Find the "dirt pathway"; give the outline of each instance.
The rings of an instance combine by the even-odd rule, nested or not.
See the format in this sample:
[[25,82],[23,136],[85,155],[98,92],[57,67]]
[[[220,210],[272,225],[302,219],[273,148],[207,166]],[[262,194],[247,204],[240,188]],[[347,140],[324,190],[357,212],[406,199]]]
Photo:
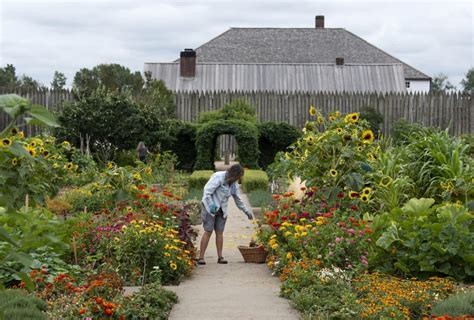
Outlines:
[[254,232],[253,225],[237,207],[231,197],[229,204],[228,219],[224,236],[224,256],[230,263],[226,265],[217,264],[217,258],[214,234],[206,252],[206,265],[197,267],[190,278],[186,279],[178,287],[167,287],[177,293],[179,297],[179,303],[174,306],[170,319],[174,320],[189,319],[204,319],[208,320],[217,319],[283,319],[287,320],[298,319],[298,313],[291,308],[287,300],[279,297],[279,280],[272,276],[265,264],[245,264],[237,248],[238,245],[248,245],[250,239]]

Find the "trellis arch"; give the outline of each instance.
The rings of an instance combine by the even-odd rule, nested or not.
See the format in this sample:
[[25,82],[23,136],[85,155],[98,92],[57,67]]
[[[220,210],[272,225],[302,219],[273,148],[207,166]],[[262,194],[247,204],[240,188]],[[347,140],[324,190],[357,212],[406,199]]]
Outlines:
[[196,134],[196,142],[197,158],[195,168],[197,170],[214,170],[214,152],[218,136],[225,134],[229,134],[234,135],[238,146],[237,156],[241,165],[248,168],[258,168],[258,162],[259,153],[258,144],[258,130],[255,124],[245,121],[232,119],[234,120],[214,120],[204,124],[199,127]]

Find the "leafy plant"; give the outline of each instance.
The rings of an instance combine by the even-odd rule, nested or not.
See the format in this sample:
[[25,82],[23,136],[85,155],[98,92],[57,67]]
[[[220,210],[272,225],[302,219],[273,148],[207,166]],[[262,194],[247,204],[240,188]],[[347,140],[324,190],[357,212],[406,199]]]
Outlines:
[[461,205],[446,204],[433,206],[435,201],[431,199],[411,199],[401,208],[395,208],[390,212],[376,216],[372,226],[375,232],[376,243],[379,249],[371,262],[377,269],[409,275],[428,275],[439,274],[451,276],[457,279],[472,279],[474,275],[473,265],[474,261],[474,217],[466,208]]
[[189,179],[188,186],[189,184],[189,189],[195,189],[202,190],[207,182],[210,178],[214,172],[211,170],[195,170],[191,175]]
[[380,132],[380,124],[382,124],[384,119],[382,114],[374,108],[369,106],[365,106],[360,109],[360,119],[364,119],[368,122],[371,129],[374,133],[374,134],[378,135]]
[[461,292],[453,295],[443,300],[435,302],[431,310],[431,315],[441,316],[446,315],[453,317],[456,316],[474,315],[474,290],[470,289],[465,292]]
[[264,171],[260,170],[252,170],[246,169],[243,177],[242,178],[242,188],[245,193],[249,193],[255,190],[268,190],[268,187],[269,183],[267,174]]
[[32,296],[21,290],[15,290],[11,289],[9,290],[0,291],[0,316],[2,319],[15,320],[38,320],[47,319],[45,311],[46,311],[47,305],[44,301],[36,297]]

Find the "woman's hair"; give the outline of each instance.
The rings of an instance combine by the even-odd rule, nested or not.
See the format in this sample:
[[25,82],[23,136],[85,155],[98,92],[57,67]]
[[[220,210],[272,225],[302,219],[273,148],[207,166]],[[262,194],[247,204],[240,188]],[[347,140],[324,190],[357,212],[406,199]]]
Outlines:
[[228,183],[232,183],[238,180],[244,175],[244,171],[243,167],[239,164],[233,164],[228,170],[227,168],[226,178],[226,182]]
[[142,141],[140,141],[137,147],[137,151],[142,149],[146,148],[144,142]]

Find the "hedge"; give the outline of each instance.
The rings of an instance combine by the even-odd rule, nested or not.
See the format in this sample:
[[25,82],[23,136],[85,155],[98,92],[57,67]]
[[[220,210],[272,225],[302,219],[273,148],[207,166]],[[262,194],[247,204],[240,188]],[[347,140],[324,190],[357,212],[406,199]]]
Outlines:
[[242,179],[242,188],[245,193],[248,193],[254,190],[268,190],[269,179],[267,174],[264,171],[260,170],[252,170],[246,169],[244,175]]
[[242,120],[230,119],[232,120],[219,120],[211,121],[200,126],[197,131],[196,136],[196,140],[197,158],[195,166],[195,170],[214,170],[214,152],[218,136],[225,134],[230,134],[234,135],[238,146],[237,157],[239,162],[243,167],[250,168],[258,168],[258,159],[259,155],[258,144],[258,131],[256,125]]
[[276,153],[280,151],[283,151],[300,137],[302,133],[298,128],[287,123],[281,122],[262,122],[257,125],[259,132],[259,152],[260,150],[259,167],[265,170],[274,160]]
[[215,171],[209,170],[197,170],[192,173],[189,179],[188,185],[190,190],[191,189],[203,189],[205,185],[211,176],[214,172]]
[[165,150],[170,150],[176,154],[178,158],[178,162],[176,168],[189,171],[192,171],[196,160],[196,145],[195,147],[197,125],[185,122],[177,121],[168,121],[168,134],[171,138],[171,141],[162,145]]

